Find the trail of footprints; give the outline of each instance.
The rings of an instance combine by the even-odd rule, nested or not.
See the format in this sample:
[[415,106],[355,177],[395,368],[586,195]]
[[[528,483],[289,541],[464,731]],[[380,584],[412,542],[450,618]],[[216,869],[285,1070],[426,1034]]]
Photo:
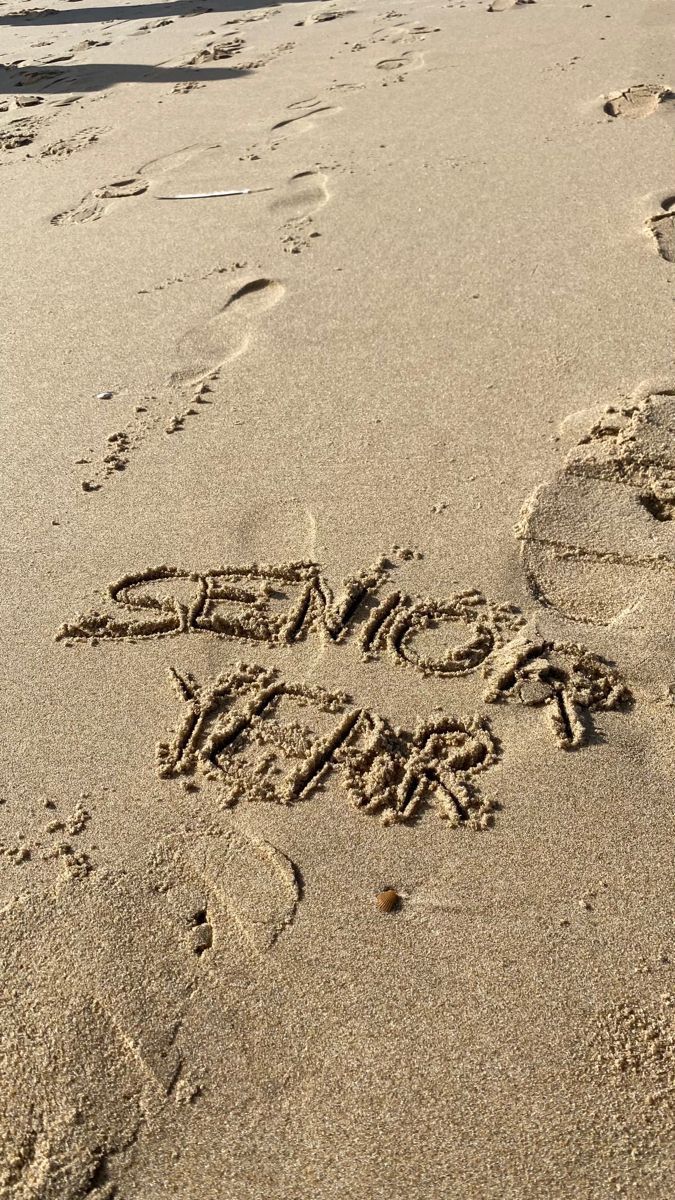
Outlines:
[[[247,280],[234,289],[210,319],[183,334],[176,347],[176,362],[168,381],[170,399],[168,415],[164,418],[156,414],[156,405],[146,400],[139,404],[131,421],[107,436],[105,447],[80,485],[85,493],[96,493],[112,477],[126,469],[131,455],[157,426],[168,436],[182,431],[187,423],[214,400],[223,369],[248,349],[253,333],[254,322],[266,311],[281,302],[286,287],[277,280],[260,277]],[[142,197],[169,173],[185,165],[197,156],[220,152],[219,146],[193,146],[143,165],[128,177],[105,185],[86,195],[74,208],[56,214],[51,220],[55,226],[98,221],[120,202]],[[327,174],[313,168],[294,173],[283,187],[277,189],[269,205],[270,212],[280,223],[278,227],[284,249],[297,255],[310,244],[310,239],[320,235],[313,227],[313,215],[327,203],[329,198]],[[331,106],[318,105],[299,117],[332,110]],[[92,459],[90,452],[77,463],[91,465]]]
[[[11,151],[26,150],[25,157],[56,158],[66,158],[80,150],[92,145],[109,132],[109,128],[94,125],[84,128],[66,138],[61,138],[36,147],[35,154],[30,150],[41,136],[47,124],[47,119],[20,118],[11,122],[4,128],[0,128],[0,155],[10,154]],[[59,220],[54,220],[53,224],[59,224]]]
[[[664,105],[675,111],[675,94],[669,87],[659,84],[640,83],[629,87],[623,91],[609,96],[603,104],[604,112],[613,120],[641,120],[653,115]],[[647,230],[653,237],[659,254],[667,262],[675,262],[675,195],[671,194],[663,198],[660,203],[661,211],[648,219],[646,223]]]
[[[177,362],[168,382],[178,391],[183,403],[173,408],[163,428],[170,435],[182,431],[190,419],[198,415],[202,407],[213,403],[223,369],[247,350],[253,336],[253,323],[265,312],[274,307],[283,299],[286,289],[280,281],[262,276],[247,281],[233,291],[218,310],[207,322],[187,331],[176,347]],[[312,169],[295,173],[270,201],[270,211],[282,221],[281,238],[285,250],[292,254],[300,254],[319,233],[313,226],[313,217],[329,200],[327,176],[322,171]],[[114,450],[121,449],[125,455],[130,445],[129,434],[120,439]],[[123,469],[127,460],[125,456],[122,464],[112,463],[115,470]],[[147,432],[147,424],[140,438]],[[106,474],[112,473],[108,465]]]
[[[212,403],[224,367],[246,351],[252,337],[253,321],[282,299],[285,289],[279,281],[263,277],[243,282],[204,325],[185,333],[177,347],[177,359],[168,384],[178,395],[178,405],[170,404],[167,419],[150,412],[143,402],[128,426],[111,433],[94,474],[81,485],[88,491],[97,490],[108,477],[125,469],[130,454],[157,424],[168,434],[178,433],[203,407]],[[316,165],[295,171],[282,187],[276,186],[267,208],[275,221],[284,250],[293,256],[305,252],[320,234],[314,219],[331,197],[327,171]],[[142,165],[127,176],[96,188],[73,207],[51,217],[54,226],[98,221],[116,208],[151,193],[159,181],[200,154],[220,151],[218,146],[191,146]],[[254,160],[279,147],[282,142],[308,133],[341,110],[318,96],[295,102],[271,127],[267,145],[253,148],[245,158]],[[643,119],[675,100],[675,95],[664,85],[639,83],[604,98],[603,109],[612,121]],[[241,17],[224,23],[234,27],[224,38],[215,31],[182,63],[192,66],[240,57],[246,42],[237,30]],[[646,222],[662,259],[675,262],[675,197],[667,196],[661,203],[661,211]],[[32,145],[42,131],[44,118],[29,116],[12,119],[0,133],[0,152],[9,153]],[[416,22],[411,24],[390,13],[390,23],[375,30],[372,42],[385,41],[394,46],[413,45],[437,30]],[[378,59],[373,65],[385,82],[402,80],[407,72],[424,66],[424,55],[415,48],[405,48],[395,55]],[[64,157],[96,141],[104,130],[89,127],[72,136],[43,146],[39,152],[44,157]],[[352,8],[323,7],[295,24],[311,26],[353,16]],[[487,11],[500,12],[524,6],[530,0],[494,0]],[[265,19],[278,9],[250,15],[249,20]],[[196,80],[176,84],[177,90],[200,86]],[[74,49],[90,49],[87,40]],[[364,48],[357,42],[351,50]]]
[[[241,283],[206,322],[184,334],[176,348],[176,363],[168,379],[169,401],[167,416],[160,415],[152,398],[143,398],[129,423],[109,434],[102,452],[92,461],[91,450],[80,464],[94,466],[82,483],[84,492],[98,492],[108,479],[125,470],[131,455],[155,428],[170,436],[184,430],[189,421],[214,402],[224,368],[247,350],[253,335],[254,321],[283,298],[284,284],[261,276]],[[156,194],[156,184],[197,156],[221,151],[219,146],[193,146],[140,166],[127,176],[102,185],[86,195],[73,207],[54,214],[50,221],[56,226],[95,222],[149,194]],[[285,252],[296,256],[304,252],[321,233],[315,226],[316,215],[330,200],[328,172],[314,165],[293,172],[284,185],[276,187],[268,205]],[[262,152],[274,150],[286,139],[312,131],[318,122],[340,113],[340,107],[316,97],[290,105],[287,113],[271,126],[269,142],[259,151],[255,146],[247,158],[259,160]],[[182,62],[192,66],[241,56],[245,43],[236,28],[224,38],[215,32]],[[376,30],[373,40],[399,45],[417,42],[436,30],[418,23],[399,22]],[[378,71],[397,80],[424,62],[418,50],[402,49],[397,56],[374,63]],[[310,26],[351,16],[353,9],[320,9],[299,23]],[[178,82],[174,89],[188,91],[199,84],[197,80]],[[83,131],[79,138],[85,143],[90,131]],[[238,18],[224,23],[237,27]]]
[[[279,302],[284,293],[283,284],[263,278],[245,283],[202,328],[188,332],[177,346],[178,364],[172,373],[171,384],[190,389],[184,407],[172,413],[164,429],[168,433],[178,432],[199,409],[194,406],[207,405],[224,366],[245,351],[250,339],[250,318]],[[269,202],[270,213],[281,219],[280,236],[286,252],[300,254],[320,232],[313,227],[314,216],[329,201],[328,176],[317,167],[295,172]],[[156,181],[197,155],[218,147],[193,146],[148,163],[124,178],[107,183],[81,199],[75,207],[53,215],[53,225],[98,221],[120,202],[145,195]],[[665,86],[638,84],[608,98],[603,108],[612,119],[648,117],[674,96]],[[317,121],[340,112],[339,107],[322,103],[319,97],[291,106],[290,112],[272,125],[269,149],[275,149],[282,139],[314,129]],[[103,476],[124,469],[131,447],[146,434],[151,423],[144,418],[129,431],[116,431],[102,461]],[[667,197],[662,203],[662,212],[650,219],[648,225],[661,256],[669,262],[675,261],[675,198]],[[41,128],[35,118],[28,117],[11,121],[0,136],[0,150],[10,150],[31,144]],[[190,65],[232,57],[241,52],[245,41],[234,33],[226,39],[214,38],[188,59]],[[376,70],[400,79],[405,71],[424,65],[420,52],[406,49],[399,54],[376,62]],[[102,131],[92,128],[43,148],[41,154],[55,156],[68,154],[96,140]],[[414,41],[433,31],[419,24],[410,26],[402,22],[383,33],[391,43]],[[349,16],[353,10],[326,9],[305,18],[301,24],[310,25]],[[519,6],[509,0],[495,0],[489,11],[500,11]],[[89,481],[91,491],[100,484]]]
[[35,157],[57,159],[64,158],[93,144],[110,131],[109,127],[95,126],[86,127],[73,134],[47,143],[43,139],[56,114],[52,112],[42,114],[13,117],[0,127],[0,158],[16,159],[18,150],[22,152],[21,157],[26,158]]
[[[98,458],[90,451],[79,462],[92,468],[81,484],[84,492],[96,492],[110,479],[126,469],[131,455],[156,428],[170,436],[184,430],[189,421],[214,402],[224,368],[248,349],[258,317],[282,299],[286,287],[274,279],[261,277],[240,283],[206,322],[184,334],[176,346],[176,362],[167,381],[169,400],[166,416],[157,411],[156,398],[142,398],[129,422],[110,433]],[[98,221],[112,213],[124,202],[124,208],[149,195],[156,195],[159,182],[200,155],[221,153],[221,147],[196,145],[144,164],[124,177],[105,183],[86,195],[73,207],[54,214],[50,222],[57,227]],[[317,165],[293,172],[284,185],[276,187],[268,205],[285,252],[295,256],[305,252],[321,232],[315,225],[316,215],[330,200],[328,171]],[[290,105],[287,114],[271,125],[269,142],[259,151],[255,146],[247,158],[259,160],[262,152],[276,149],[284,140],[312,131],[318,122],[340,113],[340,107],[316,97]],[[214,32],[181,63],[192,66],[241,56],[245,41],[237,32],[238,18],[224,23],[236,27],[225,38]],[[394,45],[412,44],[437,31],[417,22],[411,24],[402,21],[377,29],[372,41],[387,41]],[[394,57],[376,61],[376,70],[393,79],[402,80],[408,71],[424,65],[420,51],[405,48]],[[299,23],[310,26],[351,16],[353,9],[320,9]],[[73,139],[72,149],[89,143],[99,134],[93,130],[84,130]],[[56,155],[72,152],[66,141],[45,148],[45,152]],[[201,84],[197,80],[177,82],[174,89],[188,91]],[[249,19],[263,19],[264,12]],[[387,15],[392,20],[401,14],[392,13]]]

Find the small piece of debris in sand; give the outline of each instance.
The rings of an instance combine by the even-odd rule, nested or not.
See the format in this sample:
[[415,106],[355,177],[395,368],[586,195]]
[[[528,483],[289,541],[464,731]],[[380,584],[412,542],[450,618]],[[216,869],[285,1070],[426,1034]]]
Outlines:
[[271,190],[269,189],[256,189],[245,188],[241,189],[237,189],[207,192],[201,193],[193,193],[157,196],[161,200],[183,200],[209,198],[226,197],[251,194],[252,190]]

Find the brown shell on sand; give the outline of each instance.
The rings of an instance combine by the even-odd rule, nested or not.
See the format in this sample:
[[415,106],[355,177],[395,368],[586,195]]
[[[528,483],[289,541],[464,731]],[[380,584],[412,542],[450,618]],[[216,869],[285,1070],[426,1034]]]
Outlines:
[[397,905],[400,899],[399,893],[393,889],[387,889],[376,894],[375,899],[375,905],[379,912],[386,913],[393,911]]

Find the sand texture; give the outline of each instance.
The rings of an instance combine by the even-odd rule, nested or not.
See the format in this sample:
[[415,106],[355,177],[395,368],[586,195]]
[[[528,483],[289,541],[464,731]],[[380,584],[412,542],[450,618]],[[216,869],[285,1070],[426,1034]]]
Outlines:
[[662,1200],[675,1194],[675,958],[673,888],[675,697],[675,67],[671,0],[421,0],[391,7],[372,0],[251,0],[0,0],[1,605],[0,848],[0,1200]]

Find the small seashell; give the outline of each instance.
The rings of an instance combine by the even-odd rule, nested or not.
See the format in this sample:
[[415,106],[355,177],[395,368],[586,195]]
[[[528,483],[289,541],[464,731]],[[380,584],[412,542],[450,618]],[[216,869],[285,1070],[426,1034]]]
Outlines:
[[97,394],[96,397],[97,400],[105,400],[113,398],[113,391],[104,391]]
[[379,912],[388,913],[395,909],[400,899],[399,893],[393,889],[387,889],[376,894],[375,899],[375,905]]

